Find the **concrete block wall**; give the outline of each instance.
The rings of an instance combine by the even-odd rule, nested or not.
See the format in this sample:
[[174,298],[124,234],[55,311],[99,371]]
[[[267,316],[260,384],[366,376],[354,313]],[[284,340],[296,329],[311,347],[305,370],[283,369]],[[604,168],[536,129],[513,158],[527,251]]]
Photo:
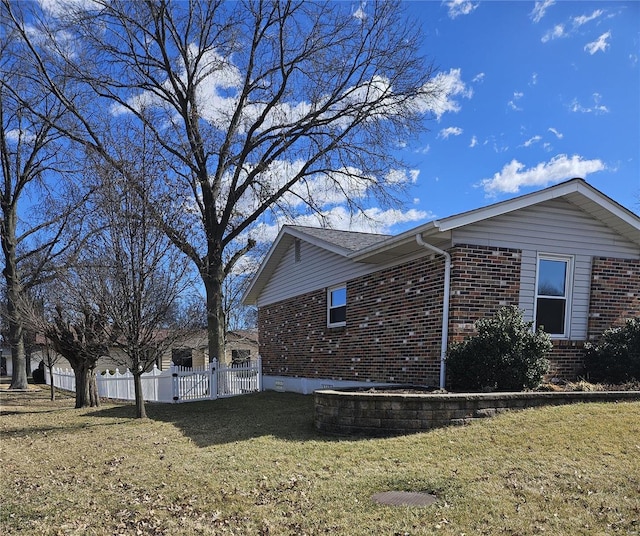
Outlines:
[[441,394],[415,394],[321,390],[314,393],[315,412],[314,419],[316,429],[325,433],[342,435],[386,436],[420,432],[443,426],[466,424],[480,418],[491,417],[506,411],[549,405],[561,405],[573,403],[633,401],[640,400],[640,391],[608,392],[533,392],[511,393]]

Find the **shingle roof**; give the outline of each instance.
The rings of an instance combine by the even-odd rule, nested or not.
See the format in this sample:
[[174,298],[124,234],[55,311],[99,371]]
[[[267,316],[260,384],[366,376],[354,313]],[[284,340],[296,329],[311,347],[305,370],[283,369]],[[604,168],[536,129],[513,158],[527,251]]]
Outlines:
[[287,226],[288,228],[293,229],[315,238],[353,252],[375,245],[391,237],[393,235],[388,235],[348,231],[301,226]]

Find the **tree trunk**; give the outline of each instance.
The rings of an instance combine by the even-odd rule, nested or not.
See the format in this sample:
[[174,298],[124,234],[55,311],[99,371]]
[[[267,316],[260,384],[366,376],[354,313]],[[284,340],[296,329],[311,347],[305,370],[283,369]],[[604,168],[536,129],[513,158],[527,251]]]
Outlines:
[[9,389],[26,389],[28,385],[28,379],[25,349],[23,320],[20,312],[19,305],[23,290],[20,276],[18,271],[16,230],[17,226],[17,216],[14,208],[7,208],[3,201],[2,207],[3,215],[3,221],[1,239],[5,263],[3,274],[6,284],[7,313],[9,328],[8,338],[11,349],[12,369],[12,380]]
[[49,371],[50,395],[50,399],[51,401],[55,401],[55,389],[53,371],[53,367],[51,366],[47,366],[47,367]]
[[136,417],[141,419],[145,419],[147,418],[143,393],[142,386],[142,382],[141,373],[136,372],[134,375],[134,387],[136,406]]
[[95,367],[89,367],[82,363],[74,368],[76,383],[75,409],[87,407],[97,407],[100,405],[98,396],[95,372]]
[[223,287],[224,275],[221,266],[215,275],[208,274],[203,278],[206,294],[209,362],[210,364],[215,357],[220,362],[225,362],[225,321],[223,297]]
[[[21,327],[11,325],[9,331],[9,340],[11,347],[12,369],[12,378],[10,386],[10,389],[16,389],[20,390],[28,388],[28,384],[24,343]],[[9,322],[13,325],[13,320]],[[14,335],[17,330],[18,334]]]

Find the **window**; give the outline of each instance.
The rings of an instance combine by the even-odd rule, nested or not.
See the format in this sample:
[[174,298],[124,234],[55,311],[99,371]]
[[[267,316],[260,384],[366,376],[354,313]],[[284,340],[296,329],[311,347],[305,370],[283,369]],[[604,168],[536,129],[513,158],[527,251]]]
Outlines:
[[187,368],[192,368],[192,348],[173,348],[172,351],[172,361],[174,365]]
[[567,328],[569,316],[571,269],[571,258],[567,257],[547,256],[538,256],[535,313],[535,328],[541,327],[544,331],[553,336],[560,337],[567,336]]
[[343,326],[346,324],[346,286],[335,287],[328,289],[328,325],[332,327]]
[[249,361],[251,357],[251,349],[232,349],[231,354],[232,352],[232,364],[243,364]]

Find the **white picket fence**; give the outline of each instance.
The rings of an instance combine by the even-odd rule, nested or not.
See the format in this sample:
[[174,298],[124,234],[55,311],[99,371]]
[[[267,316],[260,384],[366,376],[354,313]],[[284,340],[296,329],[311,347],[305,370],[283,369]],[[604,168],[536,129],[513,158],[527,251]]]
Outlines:
[[[245,394],[262,390],[262,370],[260,358],[241,365],[218,364],[216,359],[205,368],[188,368],[171,365],[167,371],[159,371],[155,365],[152,372],[141,374],[144,401],[175,403],[202,400],[208,400]],[[100,397],[124,400],[135,400],[133,374],[128,370],[121,374],[117,368],[114,372],[106,371],[96,375],[98,392]],[[55,388],[75,392],[75,376],[73,370],[54,368],[52,373]],[[45,375],[47,383],[50,384],[48,370]]]

